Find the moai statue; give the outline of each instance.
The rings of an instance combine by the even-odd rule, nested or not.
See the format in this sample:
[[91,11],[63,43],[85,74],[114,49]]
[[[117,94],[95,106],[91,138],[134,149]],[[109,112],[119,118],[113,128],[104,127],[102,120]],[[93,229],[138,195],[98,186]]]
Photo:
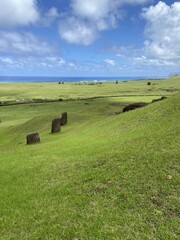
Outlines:
[[63,112],[62,115],[61,120],[61,124],[63,127],[66,123],[67,125],[67,112]]
[[33,132],[35,133],[31,133],[27,134],[26,138],[27,142],[27,144],[31,144],[40,142],[40,137],[38,132]]
[[61,119],[60,118],[56,118],[52,120],[51,131],[51,133],[55,133],[60,132],[61,128]]

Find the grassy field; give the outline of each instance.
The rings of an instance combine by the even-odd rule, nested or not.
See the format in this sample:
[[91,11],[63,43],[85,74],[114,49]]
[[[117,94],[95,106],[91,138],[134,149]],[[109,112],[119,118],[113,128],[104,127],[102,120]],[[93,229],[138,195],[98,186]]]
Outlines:
[[1,83],[0,88],[0,101],[15,100],[25,100],[41,98],[53,99],[57,99],[61,98],[65,100],[68,99],[73,99],[86,98],[108,96],[128,96],[128,97],[133,95],[138,96],[160,96],[164,95],[168,96],[180,90],[179,82],[179,78],[171,78],[167,80],[153,80],[149,81],[152,83],[149,87],[147,84],[148,80],[119,82],[117,85],[115,82],[107,82],[97,85],[86,85],[84,84],[78,85],[75,83],[67,83],[63,84],[53,83]]
[[[42,98],[56,99],[61,98],[68,101],[44,103],[33,103],[20,105],[0,107],[0,239],[5,240],[15,239],[26,240],[42,239],[53,240],[86,240],[113,239],[132,240],[179,239],[179,213],[180,206],[179,191],[180,125],[180,78],[172,78],[164,80],[152,80],[151,85],[147,87],[147,81],[133,81],[114,83],[104,83],[100,85],[76,85],[72,83],[66,83],[62,86],[55,83],[48,83],[0,84],[0,101],[14,101],[23,99]],[[123,106],[129,103],[142,101],[149,102],[162,96],[166,96],[169,98],[133,111],[116,115],[115,112],[122,110]],[[50,134],[52,118],[60,117],[63,111],[68,111],[68,124],[62,127],[61,133]],[[26,133],[38,131],[41,139],[41,143],[26,146]],[[82,98],[87,100],[77,100]],[[94,99],[87,98],[98,97]]]

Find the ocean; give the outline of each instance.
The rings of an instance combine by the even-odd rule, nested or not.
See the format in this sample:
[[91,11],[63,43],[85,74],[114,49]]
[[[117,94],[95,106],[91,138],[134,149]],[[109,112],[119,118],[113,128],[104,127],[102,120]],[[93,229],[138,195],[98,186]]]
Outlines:
[[5,76],[1,76],[0,79],[0,83],[9,82],[9,83],[12,82],[72,82],[91,81],[110,81],[117,80],[121,81],[134,80],[153,79],[160,79],[165,77],[29,77]]

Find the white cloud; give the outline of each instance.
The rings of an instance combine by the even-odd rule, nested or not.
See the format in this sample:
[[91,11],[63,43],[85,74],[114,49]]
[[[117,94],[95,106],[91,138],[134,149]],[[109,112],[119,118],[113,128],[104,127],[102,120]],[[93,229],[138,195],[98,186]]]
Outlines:
[[41,21],[44,25],[48,27],[49,26],[56,20],[60,17],[60,15],[57,9],[58,8],[53,7],[52,8],[51,7],[47,13],[45,13],[44,17],[42,17]]
[[72,0],[72,8],[75,15],[82,17],[93,19],[99,19],[103,18],[109,14],[115,6],[117,3],[117,1],[111,2],[113,1],[105,0],[90,0],[92,1],[86,0]]
[[176,2],[169,6],[165,3],[160,1],[157,5],[149,7],[144,9],[142,15],[147,22],[145,33],[146,37],[145,46],[145,52],[147,56],[154,57],[160,59],[169,61],[170,60],[175,60],[180,59],[180,6],[180,2]]
[[89,45],[93,43],[99,36],[100,32],[108,29],[116,27],[118,23],[118,19],[122,18],[121,8],[123,5],[132,4],[142,4],[148,2],[149,0],[108,0],[71,0],[71,5],[70,3],[71,9],[70,16],[66,16],[61,22],[60,20],[60,25],[59,32],[61,37],[68,42],[76,44]]
[[55,18],[59,16],[59,14],[57,8],[53,7],[47,12],[47,16],[53,18]]
[[62,39],[63,39],[70,43],[78,44],[89,45],[95,41],[95,40],[98,36],[96,29],[91,23],[80,20],[74,17],[70,17],[63,20],[61,21],[59,29],[60,34]]
[[108,65],[112,66],[116,66],[116,61],[112,59],[105,59],[104,62]]
[[49,56],[51,57],[46,57],[45,60],[52,63],[53,64],[60,66],[64,65],[65,63],[66,65],[66,61],[62,58],[55,56]]
[[13,64],[14,63],[12,59],[7,57],[0,57],[0,61],[3,63],[8,64]]
[[34,71],[50,71],[52,74],[52,71],[55,72],[74,69],[77,67],[77,63],[75,62],[69,61],[62,58],[61,57],[52,55],[53,56],[49,56],[41,57],[42,56],[24,57],[19,56],[13,57],[0,57],[0,68],[4,69],[18,69],[30,71],[34,73]]
[[138,46],[130,45],[121,46],[115,45],[113,45],[109,47],[104,49],[105,51],[115,54],[117,57],[121,58],[134,57],[139,56],[143,54],[144,54],[144,49],[140,48],[136,47]]
[[42,41],[34,36],[33,34],[27,32],[23,33],[11,32],[2,31],[1,33],[0,31],[0,52],[7,53],[23,53],[42,54],[51,53],[52,51],[51,47],[44,41]]
[[[79,73],[84,74],[91,73],[92,75],[96,73],[98,71],[104,69],[105,64],[103,61],[99,62],[94,62],[78,61],[71,59],[65,59],[59,56],[53,55],[49,56],[47,55],[43,57],[41,56],[24,57],[20,56],[8,57],[8,59],[5,55],[4,57],[0,57],[0,69],[4,72],[8,71],[7,72],[11,71],[12,74],[17,73],[23,73],[33,75],[43,75],[41,74],[56,75],[63,74],[67,75],[67,72],[71,74],[78,74],[79,76]],[[112,66],[108,65],[109,67],[105,69],[111,70]]]
[[142,67],[143,66],[154,66],[156,67],[165,66],[163,67],[167,66],[171,66],[171,67],[175,66],[174,62],[166,60],[159,59],[155,58],[151,58],[144,56],[140,56],[138,57],[132,58],[132,63],[136,65],[137,67],[138,65]]
[[114,15],[118,15],[118,11],[117,11],[120,6],[128,4],[142,4],[146,2],[148,2],[148,0],[104,0],[90,0],[92,1],[86,0],[72,0],[71,5],[74,14],[78,16],[93,19],[100,19],[105,18],[112,14]]
[[35,0],[0,0],[0,26],[4,28],[5,27],[12,27],[20,25],[27,25],[33,23],[34,23],[38,20],[39,16],[37,5],[37,1]]
[[121,59],[121,57],[125,61],[131,66],[137,67],[137,69],[144,67],[145,69],[155,67],[155,69],[162,68],[170,68],[174,69],[180,66],[180,6],[180,2],[176,2],[169,6],[165,3],[160,1],[159,3],[154,6],[153,5],[148,8],[144,8],[142,14],[143,18],[147,21],[145,28],[145,37],[144,46],[141,48],[137,48],[134,46],[113,46],[109,49],[105,50],[111,52]]

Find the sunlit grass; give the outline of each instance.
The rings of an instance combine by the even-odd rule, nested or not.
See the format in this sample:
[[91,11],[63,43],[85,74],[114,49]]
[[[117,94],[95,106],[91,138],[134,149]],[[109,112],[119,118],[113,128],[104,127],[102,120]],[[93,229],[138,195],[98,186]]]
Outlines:
[[71,83],[65,82],[65,84],[59,84],[55,82],[51,83],[0,83],[0,101],[15,100],[27,100],[35,98],[60,99],[58,98],[67,99],[71,98],[75,99],[80,98],[85,98],[101,96],[112,96],[145,95],[145,96],[150,95],[171,95],[175,92],[179,90],[179,84],[180,78],[169,78],[171,79],[159,80],[150,80],[151,84],[149,87],[147,84],[148,80],[135,81],[131,81],[125,82],[122,81],[115,85],[115,81],[110,82],[106,82],[102,84],[98,85],[76,85],[76,83]]
[[[162,94],[158,91],[154,96],[144,95],[145,85],[138,81],[138,86],[143,85],[143,90],[139,89],[140,96],[133,90],[130,96],[109,97],[100,99],[82,101],[66,101],[54,103],[21,105],[1,107],[0,117],[1,121],[0,128],[0,239],[84,239],[144,239],[178,239],[179,221],[178,217],[179,205],[179,144],[180,128],[179,119],[180,97],[179,93],[172,96],[165,100],[151,104],[146,107],[122,114],[116,115],[109,115],[112,111],[122,110],[123,105],[129,102],[142,101],[149,102]],[[68,111],[68,124],[62,128],[62,132],[50,135],[51,119],[60,116],[63,111]],[[32,145],[26,145],[26,133],[38,130],[41,138],[41,143]],[[95,92],[89,90],[88,96],[99,96],[99,94],[115,95],[115,84],[110,84],[104,92],[99,93],[96,85]],[[69,97],[76,96],[77,89],[82,88],[80,93],[83,97],[87,96],[86,88],[95,86],[70,86],[66,88],[72,88],[72,92],[63,93]],[[135,82],[127,83],[133,89],[138,88]],[[23,95],[27,96],[31,91],[27,92],[28,86]],[[43,90],[38,93],[38,97],[44,94]],[[54,95],[47,88],[46,93]],[[168,88],[167,81],[164,86]],[[30,84],[30,89],[34,87]]]

